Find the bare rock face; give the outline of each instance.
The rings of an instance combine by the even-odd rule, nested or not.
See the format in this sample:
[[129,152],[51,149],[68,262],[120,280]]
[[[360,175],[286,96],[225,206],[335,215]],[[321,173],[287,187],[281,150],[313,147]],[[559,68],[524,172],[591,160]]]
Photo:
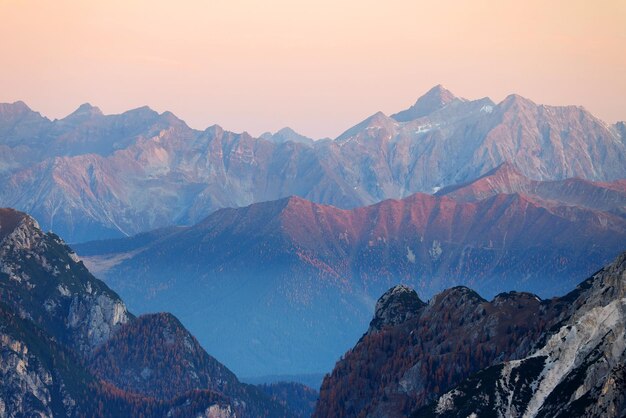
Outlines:
[[236,416],[235,412],[232,409],[230,405],[223,406],[219,405],[212,405],[205,410],[201,417],[206,418],[235,418]]
[[17,313],[2,300],[0,304],[0,417],[7,418],[30,416],[52,417],[65,416],[78,416],[77,403],[89,403],[91,399],[85,402],[80,402],[78,392],[87,393],[91,382],[75,358],[73,352],[60,347],[56,340],[31,320],[23,317],[23,313]]
[[420,300],[415,290],[403,285],[396,285],[380,297],[376,304],[374,317],[369,325],[368,333],[379,331],[385,327],[398,325],[415,316],[418,310],[426,304]]
[[[130,316],[120,298],[105,285],[90,274],[79,259],[56,235],[43,233],[36,222],[30,216],[8,209],[0,209],[0,294],[5,302],[19,309],[25,317],[31,318],[47,329],[61,341],[65,341],[83,354],[87,354],[110,337],[117,328],[129,320]],[[65,325],[59,330],[58,323]]]
[[563,299],[568,306],[553,332],[549,332],[546,341],[529,355],[518,360],[510,361],[485,369],[442,396],[433,404],[416,412],[414,417],[431,416],[463,417],[488,413],[500,416],[519,417],[564,417],[568,416],[595,417],[622,417],[626,412],[626,252],[611,264],[588,280]]
[[24,416],[53,417],[53,412],[50,406],[52,397],[50,393],[52,379],[52,375],[40,362],[37,357],[30,354],[27,346],[22,342],[11,337],[0,330],[0,387],[0,417],[9,418]]
[[86,298],[81,296],[76,295],[72,296],[69,314],[67,320],[69,327],[74,330],[76,334],[81,336],[79,346],[82,352],[90,352],[104,342],[108,340],[115,330],[128,321],[129,316],[125,306],[121,301],[113,299],[107,295],[99,295]]

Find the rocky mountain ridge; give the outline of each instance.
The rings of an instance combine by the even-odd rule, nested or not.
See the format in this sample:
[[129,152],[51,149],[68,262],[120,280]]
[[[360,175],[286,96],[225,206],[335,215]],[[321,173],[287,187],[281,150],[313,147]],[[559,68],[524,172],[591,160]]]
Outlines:
[[[353,349],[349,350],[324,381],[314,416],[361,417],[397,417],[411,415],[415,417],[438,416],[454,417],[479,416],[601,416],[620,417],[626,410],[624,367],[626,348],[624,333],[626,318],[626,252],[612,263],[582,283],[573,291],[562,297],[543,300],[531,294],[511,292],[499,295],[489,303],[468,288],[453,288],[436,296],[426,305],[414,305],[416,295],[409,303],[414,314],[394,316],[394,309],[382,314],[397,319],[388,326],[368,331]],[[391,289],[386,298],[398,291]]]
[[430,407],[416,412],[413,416],[447,416],[493,415],[516,417],[549,417],[586,416],[620,417],[626,413],[626,252],[611,264],[578,287],[571,296],[572,306],[569,312],[546,337],[546,341],[524,358],[503,363],[484,370],[463,382],[456,388],[444,394]]
[[144,107],[116,115],[105,115],[88,103],[66,118],[52,121],[31,110],[23,102],[0,106],[0,171],[6,179],[0,186],[0,205],[14,207],[28,212],[41,222],[45,230],[51,229],[72,242],[132,235],[164,226],[194,224],[219,208],[245,206],[255,202],[273,200],[293,195],[346,209],[371,204],[390,198],[399,199],[417,192],[430,193],[440,188],[473,180],[507,161],[514,162],[522,174],[536,180],[558,180],[574,177],[597,181],[611,181],[626,178],[626,140],[619,125],[609,126],[581,108],[543,106],[513,94],[497,104],[488,99],[468,100],[458,98],[439,85],[421,97],[411,108],[391,116],[378,113],[351,128],[334,140],[311,141],[287,129],[260,138],[229,132],[216,125],[201,131],[193,130],[169,112],[160,114]]
[[[543,200],[525,194],[501,194],[476,202],[459,202],[449,197],[417,194],[402,200],[390,200],[366,207],[344,210],[295,197],[238,208],[219,210],[192,227],[161,230],[128,239],[96,242],[75,246],[82,259],[126,299],[135,312],[171,311],[185,321],[204,347],[229,363],[239,375],[316,373],[331,367],[337,357],[358,338],[368,323],[377,296],[396,283],[408,284],[427,297],[454,285],[472,286],[486,296],[517,289],[539,293],[543,298],[565,292],[575,286],[575,278],[590,274],[621,251],[626,238],[626,219],[616,214],[575,206],[544,205]],[[212,302],[208,304],[199,295],[210,295]],[[224,349],[224,341],[235,347],[239,350]],[[220,319],[207,324],[205,317]]]
[[622,217],[626,215],[626,181],[622,179],[611,182],[596,182],[578,178],[550,181],[541,181],[533,180],[523,175],[513,163],[507,162],[477,179],[465,184],[451,186],[442,189],[435,193],[438,196],[447,196],[461,202],[475,202],[504,193],[509,194],[519,193],[529,196],[536,200],[540,200],[543,206],[547,207],[568,206],[575,206],[604,211],[616,214]]
[[418,310],[427,304],[420,300],[415,291],[404,285],[396,285],[382,295],[376,303],[374,317],[370,323],[367,334],[376,332],[381,330],[385,327],[397,325],[413,317]]

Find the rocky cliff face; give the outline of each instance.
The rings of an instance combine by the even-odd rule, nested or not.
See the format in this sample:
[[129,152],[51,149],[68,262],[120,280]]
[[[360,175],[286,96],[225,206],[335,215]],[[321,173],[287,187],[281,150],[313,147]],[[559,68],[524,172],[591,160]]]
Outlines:
[[543,106],[513,94],[497,104],[486,98],[472,101],[458,98],[439,85],[419,99],[413,107],[389,117],[379,112],[351,128],[334,140],[313,142],[287,129],[262,138],[228,132],[215,125],[201,132],[190,128],[170,113],[159,114],[147,108],[134,109],[119,115],[104,115],[96,108],[86,104],[64,119],[51,121],[32,111],[22,102],[0,108],[0,170],[7,180],[0,184],[0,204],[24,210],[71,242],[128,235],[164,226],[195,223],[219,208],[239,206],[296,195],[320,203],[349,208],[375,203],[385,199],[405,197],[416,192],[431,192],[439,188],[473,180],[507,161],[515,163],[523,175],[538,180],[553,180],[578,177],[590,180],[609,181],[626,177],[626,144],[620,125],[609,126],[581,108]]
[[3,302],[10,305],[24,316],[33,320],[61,341],[67,342],[81,353],[87,354],[111,336],[113,332],[129,320],[130,316],[120,298],[105,285],[90,274],[75,254],[56,235],[43,233],[36,222],[30,216],[8,209],[0,209],[0,284],[0,292]]
[[37,358],[29,353],[28,346],[6,334],[0,332],[0,345],[2,352],[0,367],[0,379],[2,383],[2,392],[4,396],[0,398],[0,416],[36,414],[42,417],[53,417],[53,413],[50,405],[52,396],[49,387],[52,381],[52,376],[48,370],[41,365]]
[[569,416],[602,417],[622,417],[626,412],[626,253],[620,256],[616,261],[582,284],[569,297],[572,305],[564,317],[546,336],[547,340],[528,356],[518,360],[506,362],[482,371],[443,395],[431,406],[415,413],[414,417],[427,416],[466,416],[487,414],[514,417],[564,417]]
[[379,331],[385,327],[395,326],[415,316],[420,308],[426,305],[420,300],[415,290],[403,285],[396,285],[380,297],[376,304],[374,317],[371,322],[367,334]]
[[416,409],[415,416],[621,416],[624,412],[625,315],[626,253],[564,297],[542,300],[532,294],[511,292],[499,295],[489,303],[468,288],[454,288],[435,296],[427,306],[419,308],[413,318],[398,322],[395,326],[368,333],[337,364],[332,373],[325,378],[314,416],[338,416],[397,417],[406,416]]
[[27,324],[5,306],[0,304],[0,417],[38,416],[51,418],[62,412],[72,411],[76,402],[65,388],[63,372],[58,371],[65,368],[63,364],[55,368],[50,362],[50,357],[41,355],[44,344],[49,344],[49,352],[55,352],[55,343],[40,336],[34,328]]

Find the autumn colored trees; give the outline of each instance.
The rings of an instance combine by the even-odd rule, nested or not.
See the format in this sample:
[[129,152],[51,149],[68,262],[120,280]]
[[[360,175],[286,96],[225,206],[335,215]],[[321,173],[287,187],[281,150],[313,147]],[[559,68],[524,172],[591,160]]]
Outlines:
[[429,402],[478,370],[498,362],[519,357],[525,353],[557,312],[548,302],[543,302],[531,294],[514,292],[497,296],[491,303],[465,287],[456,287],[435,296],[429,305],[420,309],[417,316],[399,325],[364,335],[360,342],[337,362],[334,370],[325,378],[320,391],[320,397],[314,417],[363,417],[378,410],[393,411],[397,416],[407,415],[417,408]]

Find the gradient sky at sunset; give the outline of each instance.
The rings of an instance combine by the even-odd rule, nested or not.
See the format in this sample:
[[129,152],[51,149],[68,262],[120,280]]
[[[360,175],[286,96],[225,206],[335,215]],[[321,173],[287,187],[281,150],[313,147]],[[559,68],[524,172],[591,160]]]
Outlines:
[[253,1],[249,0],[163,1],[147,0],[69,1],[0,0],[0,103],[21,100],[50,118],[62,117],[86,101],[98,106],[106,113],[116,113],[146,104],[159,111],[170,110],[200,130],[216,122],[229,130],[249,132],[256,135],[288,125],[312,137],[334,136],[378,110],[389,114],[407,107],[433,85],[440,83],[458,95],[469,98],[488,96],[497,101],[514,92],[544,104],[580,104],[608,122],[626,119],[626,1],[459,1],[283,0]]

